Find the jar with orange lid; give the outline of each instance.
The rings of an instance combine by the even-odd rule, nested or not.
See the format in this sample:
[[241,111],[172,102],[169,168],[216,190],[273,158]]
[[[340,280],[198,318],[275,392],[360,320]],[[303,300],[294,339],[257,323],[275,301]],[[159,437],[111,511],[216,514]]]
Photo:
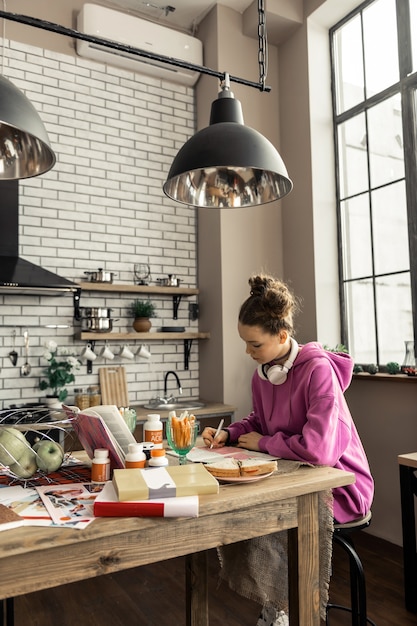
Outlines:
[[148,463],[148,467],[159,467],[168,465],[168,458],[167,460],[165,449],[161,448],[156,448],[156,447],[151,450],[151,457]]

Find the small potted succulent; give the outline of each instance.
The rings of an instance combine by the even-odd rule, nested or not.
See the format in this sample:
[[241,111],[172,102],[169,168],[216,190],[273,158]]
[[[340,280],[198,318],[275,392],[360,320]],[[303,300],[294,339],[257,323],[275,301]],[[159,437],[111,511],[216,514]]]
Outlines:
[[156,317],[156,308],[153,302],[149,300],[145,300],[135,299],[129,306],[129,311],[134,319],[133,324],[133,328],[138,332],[148,332],[152,326],[150,319],[152,317]]

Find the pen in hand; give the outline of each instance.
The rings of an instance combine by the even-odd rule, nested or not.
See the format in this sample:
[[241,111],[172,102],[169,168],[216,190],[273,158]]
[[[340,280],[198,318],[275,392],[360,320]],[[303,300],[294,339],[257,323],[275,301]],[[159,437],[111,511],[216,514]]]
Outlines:
[[210,448],[211,450],[213,447],[214,441],[219,434],[222,429],[224,422],[224,418],[222,418],[218,426],[213,438],[213,442],[211,443]]

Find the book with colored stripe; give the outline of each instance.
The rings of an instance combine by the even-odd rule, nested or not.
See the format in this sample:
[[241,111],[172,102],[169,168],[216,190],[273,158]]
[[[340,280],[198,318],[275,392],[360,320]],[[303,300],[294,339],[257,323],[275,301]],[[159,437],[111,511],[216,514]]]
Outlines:
[[129,443],[135,443],[136,441],[126,424],[118,409],[115,405],[101,405],[80,411],[77,406],[64,406],[62,407],[72,422],[73,428],[81,444],[91,459],[93,458],[95,449],[100,448],[104,448],[109,450],[109,454],[111,469],[124,467],[125,457],[128,450]]
[[119,501],[144,500],[162,498],[169,498],[216,493],[219,491],[219,483],[206,469],[203,464],[190,463],[192,464],[145,469],[115,469],[113,473],[113,484]]
[[198,517],[199,507],[199,499],[197,495],[171,498],[165,498],[149,500],[134,500],[121,502],[118,499],[114,486],[112,482],[107,482],[100,494],[96,498],[94,504],[94,515],[97,517]]

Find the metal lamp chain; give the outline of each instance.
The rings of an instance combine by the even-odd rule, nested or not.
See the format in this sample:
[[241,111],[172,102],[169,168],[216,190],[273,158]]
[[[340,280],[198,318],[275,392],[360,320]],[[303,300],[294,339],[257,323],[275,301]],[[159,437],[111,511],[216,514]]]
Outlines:
[[265,8],[265,0],[258,0],[258,37],[259,47],[258,52],[259,74],[259,82],[262,87],[262,90],[265,90],[268,60],[267,43],[266,17]]

